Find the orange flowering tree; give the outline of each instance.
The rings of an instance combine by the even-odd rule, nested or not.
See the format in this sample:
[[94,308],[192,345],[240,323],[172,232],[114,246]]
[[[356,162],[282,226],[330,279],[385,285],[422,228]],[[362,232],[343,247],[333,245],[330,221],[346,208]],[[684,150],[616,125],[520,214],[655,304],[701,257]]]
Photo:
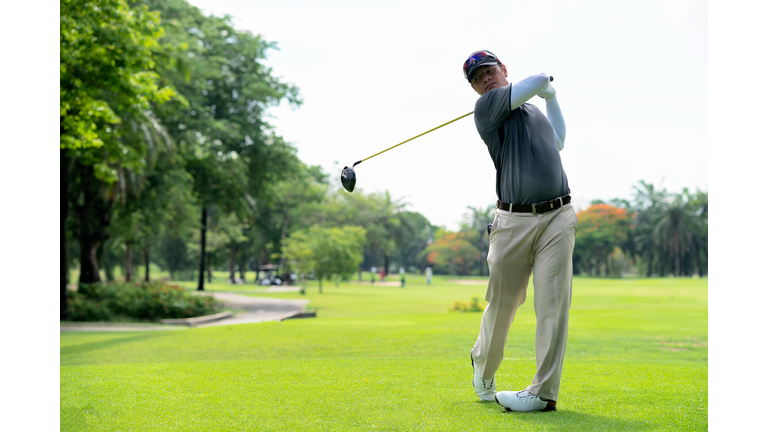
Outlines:
[[631,227],[630,223],[631,217],[625,209],[604,203],[599,203],[577,213],[579,223],[574,252],[574,271],[585,271],[591,275],[599,275],[602,269],[604,275],[609,275],[611,268],[611,257],[615,249],[626,245]]
[[421,254],[426,256],[428,262],[434,266],[436,273],[447,273],[453,275],[457,274],[457,267],[461,274],[469,274],[473,265],[480,257],[480,252],[473,244],[472,232],[453,232],[440,229],[436,232],[434,242],[425,249]]

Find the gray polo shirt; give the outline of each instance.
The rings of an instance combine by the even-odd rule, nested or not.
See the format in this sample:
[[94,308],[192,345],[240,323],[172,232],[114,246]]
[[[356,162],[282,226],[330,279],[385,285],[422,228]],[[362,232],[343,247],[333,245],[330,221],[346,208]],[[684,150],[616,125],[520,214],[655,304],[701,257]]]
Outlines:
[[567,177],[564,171],[555,138],[555,132],[548,119],[536,106],[525,103],[512,111],[510,100],[510,85],[488,91],[476,101],[474,118],[477,129],[487,148],[497,170],[496,183],[496,191],[498,199],[506,203],[519,204],[531,204],[550,200],[570,193]]

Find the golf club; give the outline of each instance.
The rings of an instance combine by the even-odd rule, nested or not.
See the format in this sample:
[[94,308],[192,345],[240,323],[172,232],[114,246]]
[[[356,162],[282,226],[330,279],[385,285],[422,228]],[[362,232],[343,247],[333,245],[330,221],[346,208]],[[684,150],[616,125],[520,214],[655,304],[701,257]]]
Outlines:
[[[341,172],[341,182],[344,189],[351,193],[354,189],[356,184],[356,175],[354,169],[354,167],[365,161],[390,150],[414,139],[424,135],[449,124],[475,113],[472,111],[429,130],[406,140],[366,158],[355,162],[350,166],[345,166]],[[551,75],[549,79],[551,83],[554,79]]]

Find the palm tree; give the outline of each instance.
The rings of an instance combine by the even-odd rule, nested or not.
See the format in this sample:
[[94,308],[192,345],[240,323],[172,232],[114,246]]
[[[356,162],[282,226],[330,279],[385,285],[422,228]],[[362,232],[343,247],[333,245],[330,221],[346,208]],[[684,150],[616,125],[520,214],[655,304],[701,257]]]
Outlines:
[[687,190],[682,194],[676,194],[671,201],[661,203],[659,216],[654,224],[653,235],[662,250],[674,264],[674,276],[681,276],[681,262],[695,250],[695,239],[701,236],[703,229],[702,219],[696,215],[694,207],[687,198]]
[[635,196],[633,212],[635,215],[632,222],[633,227],[634,253],[634,258],[641,257],[647,265],[646,277],[650,277],[653,273],[654,267],[664,263],[658,253],[660,245],[656,242],[657,238],[653,234],[653,229],[655,222],[660,216],[660,208],[662,203],[667,199],[668,195],[666,189],[658,190],[651,184],[649,184],[644,181],[640,181],[640,186],[635,186]]

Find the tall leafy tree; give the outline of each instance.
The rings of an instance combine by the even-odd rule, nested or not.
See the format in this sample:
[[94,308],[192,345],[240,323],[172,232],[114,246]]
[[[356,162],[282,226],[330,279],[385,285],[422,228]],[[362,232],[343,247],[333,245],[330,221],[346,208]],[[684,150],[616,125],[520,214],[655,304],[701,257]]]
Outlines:
[[286,98],[295,105],[301,104],[297,89],[273,76],[272,71],[261,63],[268,49],[275,48],[275,44],[265,41],[259,36],[235,29],[229,17],[204,16],[198,9],[181,0],[162,1],[153,0],[145,2],[160,12],[168,34],[161,40],[171,61],[162,77],[177,87],[189,102],[189,108],[173,105],[157,112],[180,147],[185,159],[185,166],[194,179],[193,187],[200,207],[200,238],[201,244],[199,290],[203,289],[203,274],[208,209],[214,205],[245,220],[248,212],[253,212],[257,196],[265,182],[278,178],[291,156],[290,146],[274,133],[264,119],[264,110]]
[[[71,204],[74,208],[76,232],[80,246],[80,283],[88,283],[100,281],[97,251],[105,239],[113,204],[118,192],[117,187],[126,168],[140,173],[147,143],[136,129],[154,127],[151,102],[162,103],[176,96],[173,87],[159,84],[157,72],[158,64],[153,51],[163,33],[158,15],[143,7],[131,8],[126,0],[109,0],[77,1],[61,0],[60,5],[60,156],[62,172],[62,197],[61,206]],[[66,319],[65,272],[63,255],[62,259],[61,318]],[[61,223],[63,229],[68,211],[61,210]],[[62,255],[66,252],[66,237],[61,246]]]

